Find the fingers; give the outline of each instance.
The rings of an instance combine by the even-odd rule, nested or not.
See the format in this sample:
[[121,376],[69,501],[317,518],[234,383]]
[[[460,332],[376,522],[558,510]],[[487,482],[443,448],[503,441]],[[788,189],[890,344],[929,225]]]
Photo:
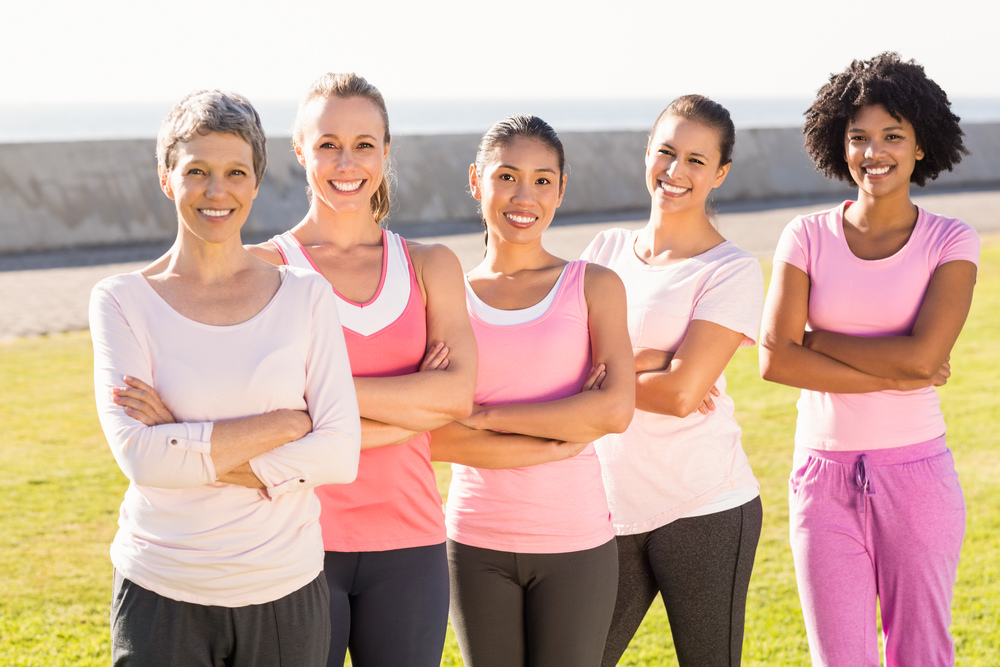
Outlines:
[[436,344],[427,351],[418,371],[437,370],[444,370],[448,365],[448,355],[450,350],[443,341]]
[[173,416],[163,403],[153,387],[138,379],[130,376],[124,376],[126,387],[112,387],[112,400],[117,404],[125,407],[127,414],[148,426],[175,422]]
[[712,396],[718,397],[720,393],[716,386],[713,385],[710,389],[697,409],[702,415],[706,415],[715,410],[715,404]]
[[606,368],[604,364],[600,364],[593,368],[587,378],[581,390],[581,393],[593,389],[599,389],[606,375]]

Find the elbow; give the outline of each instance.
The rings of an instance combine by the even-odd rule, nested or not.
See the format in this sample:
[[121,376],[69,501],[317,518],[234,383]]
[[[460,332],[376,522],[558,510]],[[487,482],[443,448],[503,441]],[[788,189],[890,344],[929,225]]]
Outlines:
[[605,422],[603,425],[604,434],[613,433],[623,433],[630,425],[635,413],[635,406],[634,397],[630,400],[621,400],[617,401],[604,412],[605,418]]
[[759,352],[759,371],[762,379],[771,382],[781,382],[780,377],[780,368],[775,351],[762,343]]

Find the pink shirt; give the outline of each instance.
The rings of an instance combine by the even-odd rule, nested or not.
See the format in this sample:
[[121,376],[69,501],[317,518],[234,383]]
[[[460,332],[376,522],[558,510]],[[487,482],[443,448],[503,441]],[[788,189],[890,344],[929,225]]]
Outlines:
[[[796,218],[784,229],[773,258],[803,270],[810,278],[808,328],[859,336],[909,336],[935,268],[949,261],[964,260],[978,264],[980,242],[974,230],[964,222],[919,210],[916,224],[908,242],[896,254],[880,260],[863,260],[854,255],[844,238],[843,213],[850,201],[834,209]],[[887,391],[856,394],[843,394],[801,390],[795,445],[812,449],[841,450],[881,449],[911,445],[940,437],[946,430],[936,391],[929,387],[911,392]]]
[[[360,439],[358,409],[336,308],[327,283],[313,274],[283,266],[281,286],[266,307],[247,321],[229,326],[212,326],[187,319],[165,302],[140,273],[118,275],[101,281],[93,290],[89,311],[95,358],[95,393],[100,420],[116,460],[130,482],[120,509],[119,530],[110,549],[114,566],[128,579],[167,598],[196,604],[234,607],[274,601],[313,581],[324,567],[318,501],[312,489],[317,485],[350,482],[356,474]],[[308,410],[313,422],[313,432],[249,461],[254,472],[267,488],[260,490],[218,482],[210,454],[213,422],[253,416],[280,409]],[[146,427],[112,401],[111,387],[122,386],[125,373],[152,384],[179,423]]]
[[[758,486],[741,445],[741,430],[734,417],[734,401],[727,393],[724,374],[714,383],[721,393],[715,400],[716,409],[705,416],[697,411],[683,418],[638,410],[625,433],[607,435],[596,442],[617,534],[644,533],[703,510],[719,511],[744,504],[758,495]],[[583,258],[613,269],[623,279],[627,295],[629,332],[633,346],[676,352],[693,320],[708,321],[744,334],[743,346],[753,345],[760,325],[763,296],[762,271],[756,257],[727,241],[697,256],[666,266],[648,266],[635,255],[634,246],[638,231],[613,229],[600,233],[583,253]]]
[[[448,537],[465,545],[518,553],[562,553],[593,548],[604,544],[614,536],[601,477],[600,464],[591,443],[576,458],[517,469],[493,470],[454,464],[447,506]],[[543,402],[578,394],[592,367],[588,314],[584,291],[585,261],[574,261],[566,267],[552,306],[536,319],[518,325],[492,325],[479,318],[470,304],[470,316],[480,352],[475,402],[485,405]]]
[[[444,515],[433,469],[430,462],[429,434],[424,433],[402,444],[362,450],[357,480],[349,485],[324,486],[316,489],[321,505],[324,550],[344,552],[378,551],[440,544],[445,540]],[[364,304],[353,302],[334,291],[341,317],[352,373],[355,377],[389,377],[417,372],[426,350],[426,309],[404,238],[383,229],[383,265],[380,283],[374,296]],[[272,239],[287,264],[305,266],[319,272],[306,250],[290,232]]]

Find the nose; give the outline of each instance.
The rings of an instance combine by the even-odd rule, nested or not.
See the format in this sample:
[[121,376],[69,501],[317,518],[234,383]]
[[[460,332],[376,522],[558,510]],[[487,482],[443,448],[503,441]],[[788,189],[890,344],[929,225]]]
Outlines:
[[512,203],[521,204],[528,204],[532,199],[532,192],[530,184],[525,181],[521,181],[515,189],[512,198]]
[[881,142],[874,140],[869,141],[865,151],[865,158],[871,158],[881,153],[883,148]]
[[337,168],[340,170],[350,170],[355,166],[355,162],[352,151],[349,149],[342,149],[340,152],[337,162]]
[[210,198],[217,198],[223,196],[225,193],[225,187],[221,176],[212,174],[209,178],[206,191],[206,196]]
[[681,161],[676,159],[672,159],[668,165],[666,171],[669,176],[673,177],[679,173],[681,169],[682,165]]

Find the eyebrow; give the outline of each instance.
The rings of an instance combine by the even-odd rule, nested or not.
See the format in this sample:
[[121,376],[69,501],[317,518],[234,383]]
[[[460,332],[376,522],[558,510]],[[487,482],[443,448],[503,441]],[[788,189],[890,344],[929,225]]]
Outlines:
[[[506,169],[517,172],[521,171],[520,169],[514,166],[505,164],[500,164],[497,169]],[[555,169],[545,168],[541,168],[537,169],[532,170],[536,172],[552,173],[556,173]]]
[[[904,128],[900,125],[886,127],[882,129],[883,132],[892,131],[904,131]],[[849,128],[848,132],[864,132],[865,130],[859,127],[853,127]]]
[[[377,138],[373,135],[363,134],[356,137],[358,139],[369,139],[377,141]],[[337,135],[330,133],[325,134],[321,135],[320,139],[332,138],[333,139],[338,139]]]
[[[697,152],[694,152],[689,155],[700,157],[707,160],[708,159],[707,155],[702,154]],[[661,147],[667,147],[676,152],[678,150],[668,143],[665,142],[661,144]]]

